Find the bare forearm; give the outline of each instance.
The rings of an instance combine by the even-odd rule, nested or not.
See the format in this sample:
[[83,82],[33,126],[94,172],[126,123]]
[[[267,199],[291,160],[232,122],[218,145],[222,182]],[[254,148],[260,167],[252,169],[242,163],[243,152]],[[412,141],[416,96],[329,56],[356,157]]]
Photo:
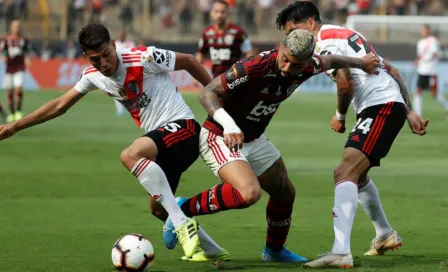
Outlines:
[[187,70],[191,76],[199,82],[204,86],[206,86],[210,83],[212,79],[211,77],[205,69],[197,59],[193,58],[191,61],[191,66],[190,64]]
[[346,114],[348,110],[352,100],[354,89],[354,82],[353,77],[348,69],[341,69],[337,71],[336,79],[337,87],[337,109],[340,114]]
[[412,111],[412,105],[409,94],[408,90],[404,81],[399,72],[395,67],[391,66],[390,65],[389,75],[391,75],[397,83],[399,87],[400,91],[401,94],[408,110],[409,111],[407,112]]
[[323,56],[321,57],[324,65],[324,70],[336,69],[347,68],[355,68],[362,69],[364,64],[362,60],[363,59],[350,57],[335,55],[326,55],[328,56]]
[[224,95],[225,92],[219,77],[218,77],[214,79],[213,79],[211,83],[206,86],[201,92],[199,95],[199,100],[201,104],[206,110],[210,116],[214,116],[214,114],[218,109],[222,108],[220,101],[220,97]]
[[35,111],[21,119],[13,124],[14,130],[19,131],[33,126],[47,121],[56,118],[66,112],[58,106],[58,102],[55,100],[53,100],[48,102]]

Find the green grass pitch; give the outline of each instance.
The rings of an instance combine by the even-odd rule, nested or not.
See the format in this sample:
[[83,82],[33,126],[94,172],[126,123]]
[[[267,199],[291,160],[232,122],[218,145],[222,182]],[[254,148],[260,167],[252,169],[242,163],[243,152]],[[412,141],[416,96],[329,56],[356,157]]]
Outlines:
[[[146,194],[135,178],[122,167],[119,158],[120,152],[141,134],[129,116],[116,119],[112,100],[103,94],[95,93],[88,95],[61,118],[20,133],[0,145],[0,271],[11,272],[40,271],[44,272],[113,271],[110,254],[113,243],[123,234],[138,232],[149,238],[155,247],[156,257],[152,271],[213,271],[209,263],[191,263],[181,261],[182,251],[180,247],[170,251],[164,248],[161,238],[162,223],[149,215]],[[356,257],[354,271],[448,271],[448,266],[440,264],[448,260],[448,125],[438,104],[427,96],[425,103],[425,114],[431,121],[428,134],[424,138],[412,135],[406,124],[381,168],[372,170],[371,175],[379,188],[385,210],[393,227],[400,232],[404,240],[404,247],[384,257],[363,257],[374,234],[374,228],[360,206],[355,220],[352,238],[352,252]],[[291,230],[287,244],[288,248],[309,258],[330,250],[333,240],[331,209],[333,204],[333,169],[341,158],[346,136],[333,133],[328,126],[336,105],[334,95],[298,93],[280,107],[267,132],[270,139],[281,151],[297,193]],[[260,257],[265,237],[265,206],[268,198],[265,193],[259,203],[246,210],[231,211],[198,218],[201,224],[218,243],[230,252],[233,260],[225,264],[225,269],[232,271],[295,271],[303,268],[295,265],[263,263]],[[200,159],[183,176],[178,192],[180,196],[191,196],[210,187],[218,182]],[[61,94],[57,92],[27,92],[25,96],[25,112],[29,112],[48,100]],[[185,98],[201,122],[205,115],[195,95],[185,94]],[[354,126],[354,118],[349,118],[348,127]],[[0,97],[5,103],[5,92]]]

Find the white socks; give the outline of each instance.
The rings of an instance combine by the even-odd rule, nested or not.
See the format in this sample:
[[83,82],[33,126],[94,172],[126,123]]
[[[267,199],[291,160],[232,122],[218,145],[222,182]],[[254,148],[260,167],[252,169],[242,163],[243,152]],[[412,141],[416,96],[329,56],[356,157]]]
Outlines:
[[165,174],[158,164],[153,161],[146,159],[142,158],[135,164],[131,170],[131,173],[139,179],[140,183],[152,197],[156,199],[165,209],[169,215],[172,221],[174,226],[177,227],[185,223],[188,219],[177,204],[174,197],[167,179]]
[[377,188],[371,179],[369,183],[362,188],[358,190],[358,200],[368,217],[371,219],[376,231],[376,239],[383,239],[387,237],[393,230],[390,225],[387,219],[380,200],[379,195]]
[[414,111],[420,116],[422,116],[422,95],[415,92],[414,95],[414,101],[413,105],[414,107]]
[[347,254],[351,252],[350,245],[350,239],[353,222],[356,213],[358,202],[358,189],[357,185],[350,181],[344,181],[344,182],[337,184],[335,188],[335,195],[333,212],[334,226],[335,239],[334,244],[332,251],[335,254]]
[[447,114],[448,112],[448,102],[445,97],[443,93],[439,90],[437,94],[437,98],[436,96],[437,101],[441,104]]
[[208,255],[215,255],[221,252],[221,247],[204,231],[202,227],[198,226],[198,233],[200,241],[200,248],[203,249],[207,256]]

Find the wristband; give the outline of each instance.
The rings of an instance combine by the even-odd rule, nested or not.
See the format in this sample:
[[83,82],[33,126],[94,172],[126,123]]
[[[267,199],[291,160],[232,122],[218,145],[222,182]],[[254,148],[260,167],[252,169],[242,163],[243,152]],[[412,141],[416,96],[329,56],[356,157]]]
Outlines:
[[213,119],[219,123],[223,128],[225,134],[230,133],[241,133],[240,129],[236,124],[232,117],[223,109],[225,108],[221,108],[217,110],[216,110],[213,116]]
[[341,121],[345,120],[346,116],[345,114],[341,114],[337,111],[339,110],[336,111],[336,116],[337,120]]

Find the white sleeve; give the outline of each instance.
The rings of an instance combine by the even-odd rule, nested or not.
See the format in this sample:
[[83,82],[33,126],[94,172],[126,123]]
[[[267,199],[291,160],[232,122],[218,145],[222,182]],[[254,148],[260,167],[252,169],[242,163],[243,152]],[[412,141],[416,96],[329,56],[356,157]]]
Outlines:
[[240,47],[241,51],[241,52],[246,53],[250,51],[251,49],[252,51],[252,46],[251,41],[247,38],[246,37]]
[[176,59],[175,52],[168,50],[161,49],[151,46],[149,46],[147,52],[143,53],[145,61],[145,68],[149,69],[150,72],[155,74],[159,73],[175,71],[174,70]]
[[91,81],[88,76],[84,75],[84,71],[83,73],[78,81],[74,87],[78,92],[84,94],[92,91],[98,89]]
[[[326,44],[328,45],[322,44],[317,45],[320,47],[320,51],[318,52],[320,56],[330,55],[331,54],[336,55],[340,55],[344,56],[343,50],[337,46],[336,45]],[[335,70],[333,69],[325,71],[325,73],[331,77],[331,76]]]

